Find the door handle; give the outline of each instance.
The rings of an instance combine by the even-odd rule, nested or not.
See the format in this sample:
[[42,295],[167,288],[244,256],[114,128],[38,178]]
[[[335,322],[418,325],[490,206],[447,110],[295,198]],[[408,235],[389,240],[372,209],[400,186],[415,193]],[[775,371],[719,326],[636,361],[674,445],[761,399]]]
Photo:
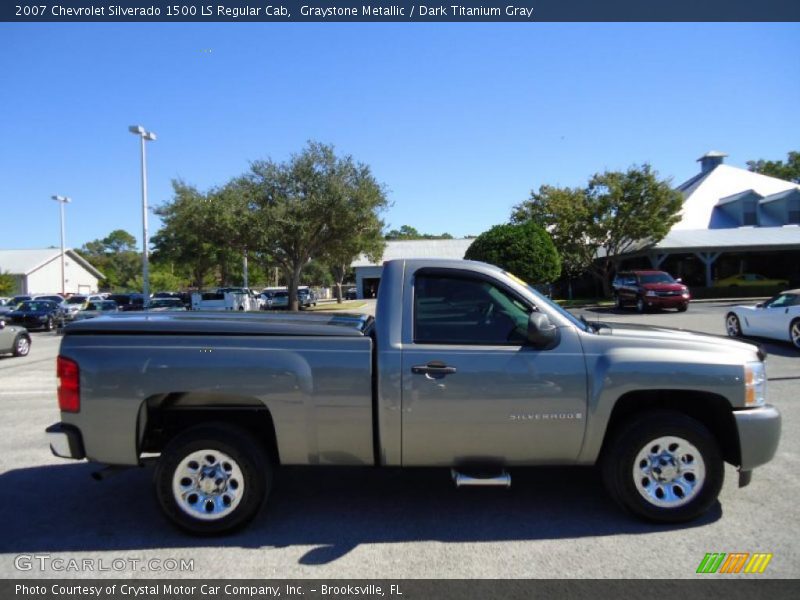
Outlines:
[[412,366],[411,371],[415,374],[422,374],[436,376],[443,376],[456,373],[457,369],[454,367],[445,365],[445,364],[436,360],[425,365]]

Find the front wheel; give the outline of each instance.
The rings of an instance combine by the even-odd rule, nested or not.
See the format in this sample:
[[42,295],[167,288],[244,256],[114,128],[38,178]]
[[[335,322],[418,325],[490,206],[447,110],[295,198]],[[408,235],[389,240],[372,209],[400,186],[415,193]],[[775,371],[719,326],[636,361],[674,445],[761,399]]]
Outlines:
[[45,330],[49,332],[50,330],[51,332],[54,327],[54,321],[52,317],[48,317],[45,326]]
[[681,413],[666,411],[653,411],[635,418],[622,427],[610,442],[602,461],[603,476],[606,487],[614,499],[627,510],[646,520],[670,523],[689,521],[705,513],[717,499],[724,480],[724,465],[716,439],[702,423]]
[[248,432],[240,428],[222,425],[199,425],[177,435],[167,446],[160,458],[155,475],[156,496],[166,516],[182,529],[194,534],[207,535],[226,533],[244,525],[258,513],[270,490],[272,470],[263,448]]
[[726,317],[726,331],[729,337],[738,337],[742,336],[742,331],[740,322],[737,316],[733,313],[729,313]]
[[643,314],[645,312],[646,308],[645,302],[643,298],[641,296],[637,298],[636,303],[636,309],[639,314]]
[[677,310],[679,311],[677,312],[686,312],[688,309],[688,303],[687,303],[680,305]]

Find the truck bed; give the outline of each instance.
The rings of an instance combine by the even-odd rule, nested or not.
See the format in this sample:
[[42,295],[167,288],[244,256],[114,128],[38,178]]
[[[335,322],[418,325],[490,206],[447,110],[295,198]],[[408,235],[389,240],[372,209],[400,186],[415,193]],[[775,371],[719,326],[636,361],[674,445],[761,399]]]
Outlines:
[[[198,409],[208,406],[267,408],[273,421],[282,464],[325,464],[356,465],[373,463],[372,377],[373,317],[361,315],[284,315],[241,313],[205,313],[203,312],[121,314],[84,321],[66,326],[60,354],[80,365],[81,413],[63,413],[63,422],[81,427],[87,458],[111,464],[137,464],[144,429],[152,411]],[[139,426],[119,428],[118,423],[135,423]]]

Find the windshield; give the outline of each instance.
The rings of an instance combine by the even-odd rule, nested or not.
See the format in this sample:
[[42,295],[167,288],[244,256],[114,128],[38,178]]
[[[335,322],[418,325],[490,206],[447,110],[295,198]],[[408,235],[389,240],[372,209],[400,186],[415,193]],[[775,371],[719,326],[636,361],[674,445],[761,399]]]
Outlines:
[[670,275],[666,273],[654,273],[652,274],[644,274],[639,276],[640,284],[676,283],[674,279]]
[[30,311],[34,312],[50,310],[54,307],[53,303],[46,301],[28,301],[21,304],[18,310],[23,311]]
[[773,308],[779,308],[800,305],[800,296],[793,294],[783,293],[774,297],[764,304],[765,306]]
[[66,300],[66,303],[71,305],[78,304],[82,304],[87,301],[85,296],[73,296]]

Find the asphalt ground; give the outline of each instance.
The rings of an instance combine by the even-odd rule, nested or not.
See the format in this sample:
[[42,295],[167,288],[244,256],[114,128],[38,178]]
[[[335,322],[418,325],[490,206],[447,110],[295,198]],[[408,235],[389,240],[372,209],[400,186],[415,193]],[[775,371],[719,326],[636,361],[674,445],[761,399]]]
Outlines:
[[[56,405],[55,359],[60,338],[54,333],[34,333],[31,354],[25,358],[0,357],[0,480],[3,534],[0,538],[0,578],[81,577],[388,578],[695,578],[698,565],[708,552],[762,552],[774,554],[764,574],[754,577],[800,577],[800,411],[797,391],[800,374],[800,353],[787,345],[765,342],[768,357],[769,398],[783,413],[783,435],[776,459],[755,471],[751,486],[738,490],[736,470],[726,466],[726,480],[718,504],[702,519],[691,524],[665,526],[642,523],[621,512],[605,493],[596,470],[591,468],[551,468],[513,471],[512,488],[455,490],[446,470],[328,470],[295,468],[280,470],[265,510],[244,531],[222,538],[195,538],[176,531],[161,515],[152,493],[151,468],[129,469],[98,483],[90,477],[96,466],[52,457],[43,430],[60,419]],[[648,323],[724,334],[723,319],[729,303],[696,303],[685,313],[667,312],[643,315],[610,309],[580,310],[589,319]],[[55,567],[52,559],[88,560],[94,570],[65,570]],[[172,560],[192,561],[192,570],[174,571]]]

